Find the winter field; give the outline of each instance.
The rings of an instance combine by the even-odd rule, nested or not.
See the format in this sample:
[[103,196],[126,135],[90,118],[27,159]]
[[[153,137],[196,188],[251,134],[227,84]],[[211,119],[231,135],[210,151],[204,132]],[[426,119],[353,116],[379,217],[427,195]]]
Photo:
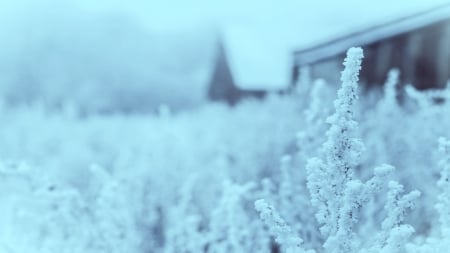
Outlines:
[[393,19],[399,15],[415,13],[432,3],[443,4],[446,0],[372,2],[356,0],[318,1],[279,0],[279,4],[258,0],[240,1],[178,0],[162,2],[134,0],[63,1],[0,0],[0,253],[370,253],[429,253],[450,252],[450,84],[445,89],[418,91],[412,84],[399,82],[402,72],[391,70],[383,86],[368,88],[357,80],[365,53],[359,48],[350,48],[341,70],[341,83],[329,83],[303,74],[294,91],[285,94],[271,93],[263,99],[248,98],[233,106],[209,101],[205,95],[214,64],[218,37],[222,37],[236,83],[260,85],[267,81],[266,91],[280,89],[269,85],[287,85],[292,53],[299,45],[311,45],[351,29]]
[[51,110],[40,104],[1,107],[0,152],[2,159],[0,170],[1,190],[0,251],[7,253],[42,252],[72,252],[76,253],[123,252],[131,253],[156,252],[232,252],[237,253],[270,252],[446,252],[450,247],[450,141],[446,139],[450,125],[449,89],[420,92],[408,85],[398,84],[398,71],[392,70],[381,93],[360,94],[357,82],[363,51],[354,47],[348,51],[339,89],[320,80],[314,81],[302,80],[299,87],[311,87],[286,96],[273,95],[264,100],[249,100],[231,108],[221,104],[206,104],[200,108],[174,113],[162,105],[157,114],[94,114],[86,116],[70,104]]

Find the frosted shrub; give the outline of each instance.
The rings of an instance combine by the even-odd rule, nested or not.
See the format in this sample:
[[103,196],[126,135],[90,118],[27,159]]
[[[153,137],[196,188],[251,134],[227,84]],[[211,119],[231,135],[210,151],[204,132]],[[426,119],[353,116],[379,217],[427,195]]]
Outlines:
[[177,205],[171,209],[168,215],[166,225],[167,227],[165,231],[166,245],[164,252],[167,253],[202,252],[206,246],[207,241],[205,239],[205,232],[201,230],[201,216],[198,214],[192,199],[193,187],[196,181],[196,177],[190,177],[184,184],[180,191],[180,195]]
[[315,251],[307,251],[302,247],[303,241],[300,237],[299,238],[296,234],[288,224],[283,220],[274,207],[267,203],[263,198],[259,200],[255,201],[255,209],[260,213],[260,217],[266,225],[271,233],[275,238],[276,242],[280,244],[287,253],[304,253],[308,252],[312,253]]
[[[389,71],[387,79],[384,85],[383,94],[373,109],[369,108],[365,108],[361,120],[364,124],[361,125],[360,131],[366,147],[371,152],[366,152],[362,158],[362,163],[366,166],[375,166],[380,163],[389,163],[400,169],[405,168],[409,166],[404,159],[397,159],[409,148],[404,138],[405,129],[410,124],[407,113],[400,106],[397,98],[399,97],[398,90],[400,72],[396,68]],[[393,120],[393,119],[401,118],[405,120]]]
[[[357,124],[354,118],[354,107],[357,96],[357,88],[358,74],[361,67],[362,50],[358,48],[351,48],[347,53],[347,57],[344,62],[345,68],[341,75],[342,86],[338,93],[338,97],[335,102],[335,113],[326,121],[331,125],[327,133],[327,139],[322,149],[324,159],[314,158],[309,160],[307,165],[308,181],[308,187],[310,192],[312,206],[317,209],[316,217],[321,227],[321,232],[326,239],[324,246],[326,252],[333,252],[348,253],[357,251],[363,238],[359,238],[356,233],[356,226],[359,222],[358,215],[361,209],[374,197],[379,193],[386,178],[392,172],[393,167],[385,165],[376,168],[373,177],[364,183],[355,178],[355,168],[360,162],[359,158],[363,149],[363,144],[353,136],[357,130]],[[396,233],[397,237],[389,242],[385,242],[384,245],[397,245],[402,237]],[[388,210],[388,218],[391,214],[398,219],[395,224],[400,224],[403,220],[396,215],[395,211]],[[394,228],[383,224],[383,228],[393,233]],[[401,214],[404,215],[406,207],[400,206]],[[403,197],[407,203],[411,197],[407,195]],[[418,195],[414,192],[413,196]]]
[[417,252],[423,253],[444,252],[448,250],[450,246],[449,233],[450,222],[449,215],[450,217],[449,204],[449,190],[450,146],[450,141],[442,136],[439,140],[439,154],[441,158],[439,161],[439,167],[441,170],[441,176],[437,183],[438,188],[440,192],[437,199],[435,207],[439,215],[439,221],[435,224],[436,230],[434,235],[431,235],[426,238],[425,242],[419,241],[414,242],[407,245],[407,251],[413,253]]
[[123,252],[129,249],[136,251],[140,248],[144,238],[141,237],[141,234],[137,226],[138,213],[138,209],[126,207],[131,196],[127,196],[132,192],[132,184],[128,184],[121,182],[105,169],[99,166],[91,166],[91,172],[98,181],[98,191],[95,197],[95,201],[92,206],[92,219],[96,221],[96,233],[99,239],[92,243],[98,251],[113,252]]
[[[281,167],[281,180],[279,183],[279,188],[276,196],[273,197],[274,202],[283,218],[293,229],[293,231],[306,241],[305,245],[309,247],[316,247],[322,243],[317,226],[317,222],[313,219],[310,218],[314,216],[314,210],[310,206],[310,202],[309,197],[306,193],[308,192],[306,185],[306,176],[303,170],[299,170],[299,161],[294,163],[294,158],[290,156],[286,156],[282,158],[280,169]],[[293,211],[294,210],[302,210],[301,212]],[[304,164],[303,160],[300,161]]]
[[[16,165],[6,165],[0,173],[3,187],[7,186],[9,181],[15,186],[9,185],[8,197],[5,196],[1,198],[3,217],[7,219],[16,226],[11,226],[3,220],[0,240],[0,244],[6,248],[10,248],[12,252],[28,252],[32,251],[45,252],[70,252],[69,249],[79,252],[86,251],[86,247],[92,237],[93,230],[85,216],[81,216],[87,207],[81,195],[76,190],[52,184],[49,179],[40,177],[35,168],[19,165],[15,168]],[[21,233],[19,238],[16,233]],[[24,234],[23,231],[29,231]]]
[[[300,238],[305,241],[305,248],[318,247],[323,243],[320,237],[320,233],[318,230],[316,221],[310,218],[314,216],[314,211],[310,206],[310,202],[306,186],[306,176],[303,171],[298,169],[297,165],[299,162],[296,156],[285,155],[281,158],[279,176],[273,180],[266,178],[262,180],[262,188],[260,196],[265,203],[270,206],[277,206],[277,212],[282,220],[288,225],[291,232]],[[257,207],[257,211],[261,214],[262,209]],[[272,231],[272,236],[276,237]],[[295,210],[302,210],[301,212]],[[264,220],[265,224],[268,222]]]
[[344,62],[345,68],[341,75],[342,86],[338,93],[338,97],[335,102],[335,113],[326,121],[331,125],[327,133],[327,140],[323,146],[323,152],[325,159],[314,158],[308,161],[307,169],[308,175],[308,186],[311,196],[312,206],[317,209],[316,217],[321,226],[321,232],[326,239],[324,246],[327,252],[352,252],[359,247],[354,227],[358,221],[358,211],[380,190],[383,180],[393,168],[385,166],[376,169],[374,177],[365,183],[354,178],[355,168],[359,163],[359,158],[363,149],[363,144],[352,136],[356,131],[357,124],[354,118],[354,107],[357,97],[357,87],[358,75],[363,57],[362,50],[358,48],[351,48],[347,53],[347,57]]
[[306,106],[308,103],[307,95],[313,82],[312,81],[311,74],[311,70],[310,66],[304,66],[299,69],[299,79],[296,84],[295,91],[301,101],[300,102],[302,107]]
[[307,123],[314,123],[318,121],[322,121],[324,116],[329,114],[330,112],[328,104],[332,99],[329,85],[324,81],[326,80],[318,79],[311,85],[313,85],[309,95],[309,100],[308,106],[305,111],[305,118]]
[[[360,187],[360,184],[352,184],[354,168],[357,164],[357,160],[361,152],[362,146],[361,142],[349,136],[355,128],[357,123],[353,120],[353,108],[354,103],[357,98],[356,92],[358,76],[362,57],[362,50],[354,48],[350,50],[344,63],[346,67],[342,74],[342,86],[338,93],[338,98],[335,102],[336,113],[327,120],[332,125],[326,134],[328,138],[323,147],[323,152],[325,156],[325,162],[315,157],[308,162],[307,168],[308,174],[308,186],[311,196],[312,205],[317,209],[316,217],[321,226],[321,231],[325,238],[328,238],[324,245],[327,250],[340,249],[335,252],[350,252],[353,247],[349,243],[353,241],[352,228],[353,221],[347,220],[349,215],[353,212],[353,208],[346,206],[350,210],[344,210],[344,206],[343,199],[355,197],[347,194],[354,194],[349,187],[346,191],[347,186]],[[337,242],[341,243],[341,245],[329,245]],[[345,225],[339,229],[339,225]]]
[[[385,165],[377,167],[370,179],[363,181],[356,178],[356,168],[360,163],[361,154],[364,149],[362,142],[354,137],[358,130],[354,109],[357,98],[357,81],[363,55],[361,48],[353,48],[348,51],[344,64],[345,68],[341,76],[342,86],[338,92],[338,98],[334,101],[335,113],[326,120],[331,126],[326,133],[327,139],[323,145],[321,151],[322,158],[309,158],[306,168],[307,174],[307,187],[309,191],[312,205],[323,239],[323,247],[326,253],[378,252],[400,251],[414,230],[410,225],[403,224],[406,213],[413,208],[415,201],[420,194],[417,190],[403,196],[403,186],[395,182],[390,182],[386,206],[387,217],[383,222],[376,241],[368,241],[364,233],[360,233],[358,224],[364,223],[364,219],[360,220],[359,215],[369,203],[379,196],[388,177],[394,170],[393,166]],[[277,242],[281,245],[283,252],[305,252],[308,246],[317,247],[316,243],[304,244],[300,234],[297,230],[303,231],[308,228],[295,225],[295,221],[308,223],[307,219],[298,218],[292,218],[293,209],[303,212],[308,212],[309,206],[304,204],[300,197],[291,194],[305,195],[301,187],[294,188],[292,178],[296,178],[297,184],[301,184],[301,176],[294,176],[290,169],[291,158],[287,156],[282,159],[281,172],[281,179],[279,186],[278,196],[269,196],[283,211],[276,211],[274,206],[262,199],[256,201],[255,206],[262,219]],[[283,213],[284,208],[290,209]],[[284,218],[288,216],[289,222]]]
[[[404,127],[395,133],[403,140],[405,148],[403,149],[404,157],[409,159],[401,159],[404,168],[410,167],[415,169],[412,171],[405,170],[401,176],[406,185],[416,187],[422,191],[425,196],[433,201],[436,201],[435,197],[439,194],[437,187],[430,187],[430,185],[435,185],[436,177],[441,171],[436,164],[436,160],[441,160],[440,156],[435,151],[435,140],[440,136],[447,136],[449,124],[448,115],[450,107],[449,99],[445,99],[447,92],[445,89],[440,89],[423,91],[419,91],[411,86],[407,86],[408,99],[411,99],[417,102],[419,106],[406,118]],[[422,213],[426,212],[428,215],[432,216],[434,211],[431,205],[421,205]],[[406,127],[409,126],[414,125],[414,127]]]
[[331,90],[324,80],[319,79],[315,81],[313,86],[309,95],[309,103],[304,112],[304,120],[302,130],[297,133],[297,144],[298,150],[299,166],[303,166],[304,162],[312,155],[318,153],[316,152],[325,140],[323,133],[327,131],[327,126],[325,120],[332,111],[332,103],[330,102],[334,97],[330,95]]
[[384,96],[382,100],[389,107],[395,105],[397,105],[397,94],[396,89],[399,82],[400,71],[397,69],[391,69],[388,74],[388,77],[386,82],[384,86]]
[[[140,194],[132,192],[132,184],[118,181],[118,177],[107,172],[100,166],[92,166],[91,171],[92,181],[97,181],[88,194],[70,186],[59,183],[57,178],[51,177],[42,177],[36,168],[21,172],[20,176],[29,181],[28,185],[15,184],[21,188],[9,192],[14,202],[1,200],[2,205],[5,212],[14,226],[3,223],[5,230],[0,239],[0,244],[18,250],[13,252],[84,252],[88,253],[111,252],[138,252],[148,239],[144,237],[142,231],[137,224],[145,222],[139,209],[139,203],[134,198]],[[129,202],[135,203],[130,207]],[[22,233],[25,229],[29,233]]]
[[438,202],[436,208],[439,214],[439,218],[441,230],[441,233],[444,238],[450,236],[450,140],[443,138],[439,138],[439,151],[442,158],[439,163],[439,167],[441,168],[441,176],[438,182],[438,186],[440,191],[440,195],[438,197]]
[[415,87],[411,85],[407,85],[406,87],[405,85],[405,91],[409,98],[415,101],[420,109],[426,110],[432,107],[433,103],[429,97],[423,92],[418,91]]
[[[379,101],[377,104],[377,110],[384,116],[396,116],[400,109],[398,102],[398,95],[397,88],[399,84],[400,71],[397,69],[391,69],[388,73],[387,79],[384,85],[383,93],[383,97]],[[385,123],[384,121],[380,123]]]
[[269,248],[268,236],[262,230],[261,224],[258,220],[251,217],[243,202],[255,185],[251,183],[244,185],[239,185],[226,181],[223,183],[223,190],[222,195],[216,208],[212,212],[209,224],[209,228],[206,236],[208,245],[206,252],[211,253],[221,253],[234,252],[238,253],[255,252],[267,252]]
[[403,186],[397,182],[393,181],[389,181],[389,190],[385,207],[387,214],[387,216],[382,224],[382,230],[378,236],[378,244],[374,247],[373,252],[400,253],[405,251],[404,247],[414,232],[413,227],[407,224],[403,224],[407,212],[415,206],[415,202],[420,195],[419,191],[413,191],[403,196]]

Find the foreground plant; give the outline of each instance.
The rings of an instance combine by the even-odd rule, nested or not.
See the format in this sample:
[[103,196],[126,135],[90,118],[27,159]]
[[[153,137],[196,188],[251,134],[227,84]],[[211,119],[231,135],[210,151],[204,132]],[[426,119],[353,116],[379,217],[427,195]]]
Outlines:
[[[361,209],[374,197],[380,192],[384,183],[394,168],[388,165],[383,165],[375,169],[372,178],[364,182],[355,177],[355,171],[360,162],[360,157],[364,147],[363,143],[354,137],[357,127],[357,123],[354,118],[354,109],[357,98],[357,84],[363,53],[361,48],[350,48],[344,63],[345,68],[341,77],[342,85],[338,92],[338,98],[334,101],[335,113],[326,120],[330,127],[326,134],[327,139],[322,147],[321,158],[311,158],[307,164],[307,185],[311,199],[311,203],[316,212],[315,216],[320,226],[321,233],[324,238],[323,248],[325,252],[336,253],[348,253],[362,251],[368,251],[375,248],[383,251],[388,250],[401,250],[401,245],[413,231],[412,227],[402,225],[406,211],[414,206],[414,201],[420,194],[416,191],[404,196],[402,195],[403,186],[396,182],[391,182],[388,198],[387,210],[388,214],[379,236],[380,239],[371,244],[363,241],[358,237],[356,227],[361,222],[358,218]],[[279,243],[286,252],[307,252],[302,247],[303,240],[292,234],[292,230],[289,225],[285,223],[273,206],[269,205],[263,200],[255,201],[255,208],[260,212],[261,217]]]

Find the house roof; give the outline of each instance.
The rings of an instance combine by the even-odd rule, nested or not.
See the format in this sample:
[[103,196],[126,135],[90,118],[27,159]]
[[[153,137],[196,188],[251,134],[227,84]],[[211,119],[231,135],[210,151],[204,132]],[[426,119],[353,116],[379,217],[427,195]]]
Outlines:
[[295,63],[298,65],[310,64],[342,53],[349,48],[353,46],[361,46],[365,45],[401,34],[409,32],[436,23],[450,19],[450,4],[446,3],[438,6],[410,16],[402,16],[395,20],[379,24],[376,24],[370,27],[365,27],[350,33],[337,37],[319,42],[315,45],[311,44],[311,46],[297,51],[295,53]]
[[[233,77],[238,87],[251,90],[259,89],[274,90],[286,88],[290,84],[293,52],[310,52],[306,50],[320,46],[320,50],[311,52],[304,58],[311,62],[319,57],[325,57],[345,51],[349,47],[361,44],[420,27],[440,20],[449,16],[449,0],[410,1],[406,0],[389,1],[385,0],[373,1],[345,0],[331,3],[325,0],[317,0],[315,1],[280,1],[277,7],[266,6],[267,9],[260,11],[255,7],[254,13],[248,12],[248,16],[244,19],[238,19],[239,22],[224,23],[222,27],[225,49],[227,53]],[[360,33],[358,40],[340,41],[336,43],[336,39],[344,35]]]

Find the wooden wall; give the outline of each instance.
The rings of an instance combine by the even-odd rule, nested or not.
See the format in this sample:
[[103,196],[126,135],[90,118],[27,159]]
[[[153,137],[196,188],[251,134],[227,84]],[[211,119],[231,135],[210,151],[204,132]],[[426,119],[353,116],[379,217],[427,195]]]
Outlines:
[[[441,22],[403,34],[369,44],[363,46],[365,56],[363,61],[363,65],[360,78],[362,83],[369,86],[374,85],[382,85],[385,81],[388,71],[393,68],[398,68],[401,73],[401,79],[402,83],[412,84],[419,89],[434,88],[444,87],[450,77],[450,20]],[[342,62],[346,53],[343,52],[337,56],[314,63],[310,65],[312,78],[323,78],[332,83],[339,82],[340,71],[343,69]],[[302,66],[294,66],[294,72],[299,73],[298,70]],[[299,77],[293,74],[293,83],[295,83]]]

